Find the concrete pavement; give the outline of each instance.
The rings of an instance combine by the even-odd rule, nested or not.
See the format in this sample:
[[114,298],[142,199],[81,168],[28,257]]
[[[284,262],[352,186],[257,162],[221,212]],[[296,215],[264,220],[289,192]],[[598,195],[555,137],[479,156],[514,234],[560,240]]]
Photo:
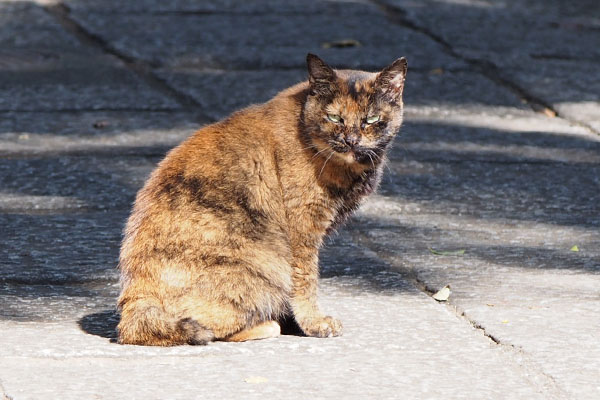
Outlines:
[[[593,0],[505,0],[252,1],[190,1],[42,0],[38,1],[0,1],[0,383],[0,394],[15,400],[55,398],[68,399],[340,398],[429,399],[600,399],[600,84],[598,80],[600,9]],[[344,337],[313,339],[293,335],[247,343],[213,343],[205,347],[152,348],[115,345],[118,248],[122,229],[136,191],[165,152],[199,127],[251,102],[260,102],[305,77],[304,57],[312,51],[338,67],[377,69],[404,55],[410,62],[405,94],[406,122],[392,152],[382,187],[322,252],[321,306],[345,322]],[[429,296],[448,283],[453,288],[448,303],[438,303]],[[340,48],[348,38],[360,45]]]

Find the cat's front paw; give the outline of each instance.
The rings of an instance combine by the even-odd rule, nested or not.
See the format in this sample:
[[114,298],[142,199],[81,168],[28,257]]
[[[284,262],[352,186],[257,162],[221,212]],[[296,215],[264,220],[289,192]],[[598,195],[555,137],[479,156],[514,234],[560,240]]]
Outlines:
[[343,328],[341,321],[329,316],[319,317],[305,321],[303,321],[300,325],[305,334],[309,336],[324,338],[327,337],[341,336]]

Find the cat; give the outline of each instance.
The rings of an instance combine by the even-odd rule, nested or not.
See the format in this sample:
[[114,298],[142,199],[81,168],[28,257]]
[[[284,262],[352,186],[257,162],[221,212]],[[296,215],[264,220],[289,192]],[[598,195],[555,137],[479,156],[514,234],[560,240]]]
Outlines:
[[273,337],[280,334],[279,318],[292,316],[305,335],[317,337],[342,335],[342,322],[322,313],[317,304],[318,252],[325,236],[337,228],[379,184],[387,150],[401,127],[403,110],[402,94],[407,70],[406,58],[398,59],[379,73],[350,70],[334,70],[316,55],[307,54],[308,80],[284,90],[265,104],[250,106],[217,123],[204,127],[167,154],[138,193],[124,233],[119,262],[122,289],[118,302],[121,318],[118,327],[119,342],[125,344],[168,346],[184,344],[205,344],[213,340],[240,341]]

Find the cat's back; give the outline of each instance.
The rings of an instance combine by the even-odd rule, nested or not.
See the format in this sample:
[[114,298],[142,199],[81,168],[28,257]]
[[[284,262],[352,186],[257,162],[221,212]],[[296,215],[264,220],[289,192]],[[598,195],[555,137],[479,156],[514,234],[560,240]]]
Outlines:
[[256,239],[256,226],[265,226],[264,239],[280,234],[284,217],[278,173],[277,149],[282,142],[290,143],[297,134],[297,125],[306,84],[301,83],[283,91],[267,103],[251,106],[236,112],[223,120],[203,127],[175,148],[161,161],[137,196],[133,211],[125,231],[124,250],[129,249],[133,242],[155,242],[160,231],[160,237],[181,237],[185,227],[191,223],[204,225],[211,230],[241,234]]
[[306,96],[307,82],[302,82],[282,91],[268,102],[256,105],[252,105],[234,113],[221,121],[203,127],[169,153],[165,159],[159,165],[159,170],[178,169],[184,169],[190,172],[196,171],[210,174],[212,169],[219,173],[224,169],[235,165],[237,169],[244,169],[252,166],[245,165],[248,161],[253,164],[257,161],[271,156],[277,143],[282,140],[288,140],[296,136],[302,103],[302,99]]

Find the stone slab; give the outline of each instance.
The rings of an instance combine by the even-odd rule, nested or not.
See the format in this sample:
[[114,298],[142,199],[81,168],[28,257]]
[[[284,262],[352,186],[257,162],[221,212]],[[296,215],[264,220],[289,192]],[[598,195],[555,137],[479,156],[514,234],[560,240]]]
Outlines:
[[[217,15],[108,15],[74,11],[72,15],[86,30],[108,42],[112,46],[128,56],[143,60],[153,65],[172,68],[183,67],[230,69],[304,68],[306,53],[315,52],[333,64],[353,68],[373,68],[388,64],[402,56],[407,56],[413,68],[461,67],[465,64],[444,53],[438,44],[422,34],[389,22],[383,15],[351,15],[341,18],[332,14],[300,15],[289,15],[284,18],[276,14],[250,15],[223,14]],[[358,40],[362,46],[342,48],[325,48],[328,42],[349,39]],[[379,29],[368,28],[375,26]]]
[[103,111],[93,112],[5,112],[0,115],[0,155],[11,158],[24,157],[29,158],[38,156],[77,155],[158,155],[177,145],[204,124],[205,120],[192,114],[179,112],[119,111],[113,112]]
[[208,0],[200,2],[193,0],[178,0],[166,2],[158,0],[147,0],[124,3],[118,0],[108,0],[100,2],[92,0],[66,0],[65,2],[71,10],[78,12],[86,12],[116,14],[159,14],[176,13],[185,14],[218,13],[228,13],[257,15],[273,13],[282,14],[315,14],[324,13],[337,15],[358,14],[373,14],[379,12],[367,2],[369,1],[353,0],[330,1],[306,0],[301,2],[293,1],[265,0]]
[[[596,132],[600,132],[600,82],[598,78],[598,63],[580,61],[576,63],[569,60],[535,60],[526,64],[513,66],[502,69],[502,76],[514,82],[531,94],[543,100],[552,106],[560,115],[575,121],[582,122],[593,128]],[[600,34],[597,42],[600,43]]]
[[[511,112],[508,117],[487,117],[466,112],[460,117],[455,109],[444,116],[416,111],[408,114],[404,132],[391,155],[388,169],[378,196],[371,198],[359,212],[358,222],[351,228],[356,242],[368,247],[402,272],[411,276],[426,291],[433,293],[447,284],[451,285],[450,307],[487,333],[502,345],[527,355],[571,398],[583,399],[596,398],[600,393],[600,345],[600,307],[600,212],[597,199],[600,192],[599,137],[565,121],[529,112]],[[461,256],[439,255],[435,251],[465,251]],[[579,251],[570,250],[576,245]]]
[[[0,333],[5,344],[0,350],[2,361],[0,372],[7,393],[19,400],[51,396],[60,393],[62,399],[97,398],[181,398],[264,397],[266,392],[276,399],[292,392],[295,396],[326,398],[393,398],[408,396],[466,398],[560,398],[560,391],[522,359],[500,348],[473,328],[460,322],[452,311],[420,293],[398,274],[387,271],[385,265],[353,244],[349,237],[342,235],[328,250],[328,258],[337,261],[325,268],[337,273],[335,277],[323,279],[321,286],[321,302],[324,309],[344,320],[346,331],[341,338],[321,339],[291,336],[246,343],[212,343],[205,347],[183,346],[171,348],[124,346],[113,343],[111,335],[85,324],[42,322],[33,323],[4,321],[0,323]],[[111,322],[109,312],[103,323]],[[43,344],[35,339],[44,336]],[[40,378],[32,381],[31,373]]]
[[0,89],[0,111],[131,109],[141,110],[150,109],[172,110],[182,108],[176,101],[152,88],[115,58],[106,55],[99,51],[85,47],[73,36],[68,33],[47,13],[41,8],[31,3],[25,3],[19,7],[3,1],[0,5]]
[[[203,113],[214,119],[220,119],[232,112],[253,103],[266,102],[281,90],[307,79],[306,67],[301,69],[257,71],[223,71],[219,70],[207,71],[196,69],[162,69],[157,74],[174,88],[192,97],[198,102]],[[424,72],[409,69],[404,95],[404,99],[407,109],[420,111],[465,109],[474,110],[487,110],[491,115],[493,107],[508,109],[525,109],[526,107],[512,92],[495,84],[481,75],[473,72],[460,71],[456,72],[440,69]],[[380,70],[386,65],[381,65],[371,70]]]
[[505,66],[509,63],[547,57],[585,61],[600,60],[600,49],[593,44],[598,42],[597,31],[599,14],[596,1],[590,0],[576,0],[571,2],[534,0],[530,1],[521,1],[511,0],[500,2],[485,0],[468,0],[464,1],[442,0],[428,0],[417,2],[409,0],[383,0],[384,3],[397,7],[405,13],[407,17],[418,25],[443,38],[455,51],[472,57],[492,60]]
[[14,202],[8,202],[3,210],[7,212],[47,211],[53,215],[52,203],[45,205],[45,199],[61,198],[72,199],[75,210],[86,211],[112,211],[128,209],[136,192],[161,156],[153,157],[86,157],[55,155],[49,155],[44,157],[24,158],[6,158],[0,160],[0,180],[3,194],[15,196],[23,196],[32,200],[39,199],[39,204],[30,207],[25,204],[20,209],[9,206]]
[[[47,13],[38,5],[33,2],[19,1],[0,1],[0,49],[2,49],[2,53],[10,49],[29,49],[34,48],[40,50],[52,48],[76,48],[79,52],[89,54],[90,50],[80,44],[75,37],[70,35]],[[7,62],[4,53],[0,65],[3,65]]]
[[[599,340],[600,324],[598,286],[600,282],[600,238],[597,228],[572,227],[538,222],[534,223],[506,217],[493,220],[462,215],[430,214],[423,203],[417,203],[421,209],[418,215],[394,214],[390,211],[393,207],[406,209],[412,206],[394,198],[385,209],[388,225],[379,229],[363,226],[356,234],[357,241],[381,255],[387,254],[386,260],[405,273],[410,273],[432,293],[449,284],[452,289],[450,304],[476,326],[480,326],[499,343],[530,356],[547,376],[551,377],[570,397],[579,399],[596,398],[599,393]],[[430,249],[441,251],[465,250],[464,256],[441,256],[433,254]],[[376,206],[363,217],[367,220],[382,215],[382,210]],[[578,253],[569,251],[574,243],[580,243]],[[382,225],[380,216],[373,224]]]
[[44,50],[38,49],[2,49],[4,60],[0,65],[0,85],[3,89],[0,98],[0,111],[44,111],[135,110],[139,111],[150,110],[176,110],[182,108],[176,101],[151,88],[138,77],[118,62],[100,54],[83,55],[70,49],[50,48]]
[[526,2],[514,1],[498,2],[473,0],[457,2],[453,1],[433,1],[415,2],[407,0],[385,0],[384,2],[396,7],[405,12],[408,19],[432,34],[440,37],[457,53],[466,58],[491,63],[496,66],[501,77],[513,83],[530,95],[551,106],[565,117],[585,124],[600,133],[600,89],[597,77],[597,65],[600,60],[600,38],[597,31],[600,26],[600,16],[596,1],[580,0],[569,2],[532,0]]

